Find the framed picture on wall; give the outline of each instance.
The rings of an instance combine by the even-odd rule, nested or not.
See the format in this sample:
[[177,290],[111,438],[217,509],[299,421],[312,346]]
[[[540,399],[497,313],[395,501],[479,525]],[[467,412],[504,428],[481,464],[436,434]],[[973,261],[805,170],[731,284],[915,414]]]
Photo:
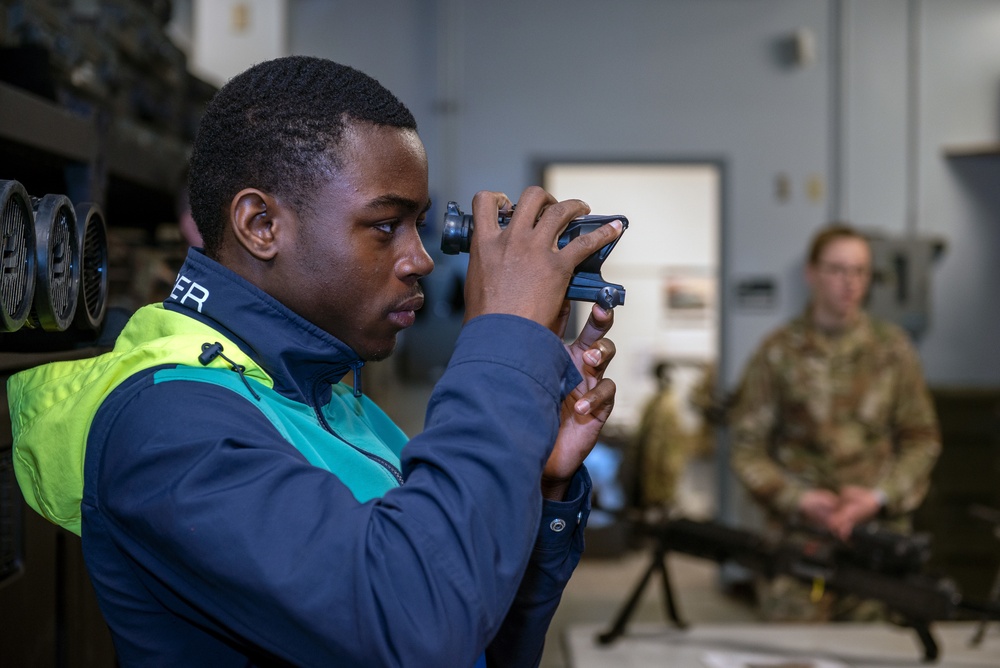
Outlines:
[[716,288],[716,278],[708,267],[668,267],[664,273],[662,295],[665,316],[669,320],[678,320],[702,322],[707,321],[715,308]]

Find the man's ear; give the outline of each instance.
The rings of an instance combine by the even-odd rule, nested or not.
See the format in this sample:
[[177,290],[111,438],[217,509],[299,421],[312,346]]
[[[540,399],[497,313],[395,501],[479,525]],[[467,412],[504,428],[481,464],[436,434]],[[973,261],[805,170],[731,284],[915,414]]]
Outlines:
[[233,198],[230,213],[230,228],[237,242],[249,253],[256,258],[265,261],[272,260],[277,253],[284,230],[291,222],[290,217],[295,215],[280,203],[276,198],[258,189],[248,188],[241,191]]

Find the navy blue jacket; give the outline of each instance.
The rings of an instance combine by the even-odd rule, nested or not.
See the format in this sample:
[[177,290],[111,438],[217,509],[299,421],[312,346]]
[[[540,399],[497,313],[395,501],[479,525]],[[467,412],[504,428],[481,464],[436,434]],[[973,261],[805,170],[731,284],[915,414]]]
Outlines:
[[[565,502],[542,502],[539,477],[557,433],[561,399],[580,379],[560,339],[538,324],[513,316],[487,315],[465,325],[450,362],[429,403],[423,432],[401,447],[386,427],[386,415],[337,381],[361,365],[354,351],[198,251],[192,251],[164,308],[204,324],[235,345],[222,353],[252,360],[274,381],[270,387],[225,368],[200,369],[195,350],[188,365],[161,364],[134,374],[110,393],[97,410],[87,440],[82,505],[82,535],[85,559],[123,666],[228,666],[263,665],[344,666],[472,666],[484,649],[491,666],[529,666],[538,664],[547,627],[583,547],[583,530],[589,510],[590,481],[581,468]],[[266,411],[277,411],[302,425],[302,431],[290,431]],[[357,480],[385,488],[376,496]]]

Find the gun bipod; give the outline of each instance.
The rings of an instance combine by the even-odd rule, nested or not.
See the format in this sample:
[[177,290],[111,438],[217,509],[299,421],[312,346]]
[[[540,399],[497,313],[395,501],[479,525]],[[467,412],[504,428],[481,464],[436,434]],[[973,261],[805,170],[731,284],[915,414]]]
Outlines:
[[672,591],[666,560],[669,549],[661,533],[653,532],[656,537],[652,552],[653,556],[638,583],[614,619],[610,628],[596,637],[598,643],[602,645],[608,645],[612,643],[624,634],[627,624],[639,602],[646,587],[654,574],[659,573],[661,579],[665,609],[667,616],[677,628],[684,629],[688,627],[687,623],[680,618]]

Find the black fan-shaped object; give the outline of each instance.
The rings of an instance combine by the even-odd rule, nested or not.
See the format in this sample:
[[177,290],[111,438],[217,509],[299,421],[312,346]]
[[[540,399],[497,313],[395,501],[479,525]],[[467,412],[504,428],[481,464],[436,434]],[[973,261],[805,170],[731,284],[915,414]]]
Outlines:
[[106,315],[108,296],[109,240],[106,222],[103,214],[98,204],[85,202],[75,205],[79,243],[81,251],[80,299],[74,324],[79,329],[95,332],[101,329]]
[[36,237],[30,198],[24,188],[19,182],[11,180],[0,180],[0,234],[2,234],[0,252],[0,331],[13,332],[20,328],[26,321],[31,309],[36,279]]
[[48,194],[34,201],[35,232],[37,247],[37,277],[32,311],[27,322],[33,327],[53,332],[64,331],[74,319],[79,291],[80,249],[75,211],[71,201],[64,195]]

